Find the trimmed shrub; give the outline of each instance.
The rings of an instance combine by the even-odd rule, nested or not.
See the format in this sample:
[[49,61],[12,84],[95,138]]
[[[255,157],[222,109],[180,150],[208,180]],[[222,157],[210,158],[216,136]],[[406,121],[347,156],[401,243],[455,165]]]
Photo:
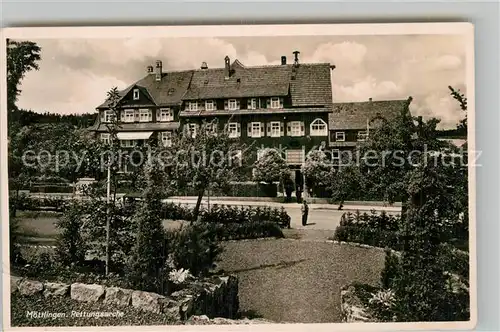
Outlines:
[[361,225],[350,225],[346,226],[338,226],[335,231],[333,240],[338,241],[352,242],[366,244],[372,246],[384,248],[387,247],[396,250],[401,250],[404,243],[402,238],[399,232],[387,230],[374,229]]
[[[239,224],[251,222],[273,222],[282,227],[290,227],[290,223],[291,219],[283,207],[281,209],[268,207],[264,206],[252,207],[222,205],[214,204],[209,211],[205,206],[200,210],[199,217],[199,221],[205,223],[215,223],[228,224],[237,223]],[[167,203],[162,206],[161,216],[163,219],[182,220],[192,220],[192,208],[178,204],[171,203]]]

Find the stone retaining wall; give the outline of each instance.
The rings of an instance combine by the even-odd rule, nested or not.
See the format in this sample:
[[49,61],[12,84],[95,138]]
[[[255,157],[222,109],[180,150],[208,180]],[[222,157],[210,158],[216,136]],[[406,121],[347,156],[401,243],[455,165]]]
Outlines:
[[231,319],[236,317],[239,309],[238,288],[238,280],[235,275],[214,277],[204,280],[197,280],[191,283],[181,290],[173,293],[169,297],[154,293],[114,287],[107,287],[102,285],[77,283],[69,284],[37,281],[11,276],[11,293],[18,293],[25,296],[42,295],[46,297],[53,296],[59,296],[70,297],[72,300],[91,303],[102,302],[119,306],[132,306],[142,310],[166,314],[173,320],[185,320],[194,315],[204,315],[210,318],[219,317]]

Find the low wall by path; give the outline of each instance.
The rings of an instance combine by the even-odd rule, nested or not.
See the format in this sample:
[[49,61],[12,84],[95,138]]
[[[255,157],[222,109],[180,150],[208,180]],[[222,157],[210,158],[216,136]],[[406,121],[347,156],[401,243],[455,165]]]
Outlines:
[[235,318],[239,310],[238,287],[238,278],[233,275],[230,276],[219,276],[204,280],[197,280],[191,283],[187,287],[168,296],[142,291],[113,287],[107,287],[102,285],[77,283],[70,284],[50,282],[44,282],[11,276],[11,293],[18,293],[25,296],[37,296],[42,295],[46,297],[57,296],[68,297],[76,301],[93,303],[100,302],[121,306],[131,306],[146,311],[166,314],[172,321],[184,321],[194,315],[204,315],[210,318],[218,317],[231,319]]

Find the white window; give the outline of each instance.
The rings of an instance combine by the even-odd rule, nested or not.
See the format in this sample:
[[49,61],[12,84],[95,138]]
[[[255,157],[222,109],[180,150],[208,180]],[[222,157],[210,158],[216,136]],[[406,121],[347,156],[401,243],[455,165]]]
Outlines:
[[198,102],[196,101],[192,102],[189,102],[188,105],[188,110],[191,111],[198,111]]
[[367,131],[358,131],[357,140],[360,141],[365,141],[367,139],[368,135]]
[[205,101],[205,107],[206,111],[215,111],[216,109],[216,103],[212,100],[209,100]]
[[192,123],[190,124],[188,124],[188,128],[192,138],[196,137],[196,131],[197,125]]
[[261,137],[261,122],[252,122],[251,125],[251,137],[252,137],[256,138]]
[[310,126],[310,135],[313,136],[326,136],[328,135],[327,126],[326,122],[323,120],[319,118],[313,121]]
[[107,123],[114,121],[115,117],[115,113],[111,110],[106,110],[105,113],[105,122],[109,122]]
[[256,98],[252,98],[248,100],[248,109],[257,109],[257,100]]
[[124,110],[124,122],[134,122],[135,111],[133,109],[131,110]]
[[302,122],[300,121],[293,121],[289,123],[290,135],[291,136],[302,136]]
[[110,134],[106,133],[101,133],[100,137],[101,141],[105,144],[109,144],[110,142]]
[[126,147],[126,148],[130,147],[134,147],[136,145],[136,141],[134,140],[121,140],[120,143],[121,147]]
[[271,100],[271,108],[275,109],[280,107],[280,98],[278,97],[272,97]]
[[206,123],[205,128],[207,133],[210,134],[216,134],[217,130],[217,124],[215,123]]
[[174,119],[173,109],[167,108],[165,109],[160,109],[160,116],[159,121],[164,122],[173,121]]
[[335,135],[335,140],[338,141],[345,141],[345,132],[336,132]]
[[161,143],[166,147],[171,147],[172,145],[172,132],[168,131],[166,132],[161,132]]
[[239,133],[239,124],[235,122],[230,122],[232,123],[228,123],[228,136],[231,138],[235,138],[240,136]]
[[140,109],[139,112],[139,121],[142,122],[148,122],[152,121],[152,114],[151,110],[147,109]]
[[269,126],[270,132],[270,136],[273,137],[280,137],[281,135],[281,123],[278,121],[274,122],[274,121],[270,123],[270,128]]
[[134,89],[133,92],[133,99],[135,100],[139,100],[139,95],[140,97],[139,93],[139,89]]
[[229,107],[229,110],[237,110],[238,108],[238,104],[236,99],[229,99],[228,103]]
[[335,164],[338,164],[341,158],[340,151],[339,149],[333,149],[331,154],[332,158],[332,162]]

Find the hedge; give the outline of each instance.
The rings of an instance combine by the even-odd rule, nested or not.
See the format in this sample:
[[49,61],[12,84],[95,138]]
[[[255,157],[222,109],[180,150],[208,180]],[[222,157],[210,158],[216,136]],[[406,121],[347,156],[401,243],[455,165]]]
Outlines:
[[[199,217],[201,222],[206,223],[231,224],[244,224],[254,222],[260,223],[265,222],[271,222],[282,227],[289,227],[291,219],[283,207],[281,209],[265,207],[239,207],[214,204],[210,210],[204,207],[200,209]],[[162,208],[161,215],[162,219],[183,220],[193,220],[193,208],[184,205],[171,203],[165,203]]]
[[[278,189],[278,184],[272,184],[249,182],[237,182],[229,184],[227,188],[221,189],[223,188],[211,189],[210,192],[210,196],[229,197],[277,197]],[[179,190],[174,194],[177,196],[197,196],[197,193],[192,189],[190,188],[185,190]]]

